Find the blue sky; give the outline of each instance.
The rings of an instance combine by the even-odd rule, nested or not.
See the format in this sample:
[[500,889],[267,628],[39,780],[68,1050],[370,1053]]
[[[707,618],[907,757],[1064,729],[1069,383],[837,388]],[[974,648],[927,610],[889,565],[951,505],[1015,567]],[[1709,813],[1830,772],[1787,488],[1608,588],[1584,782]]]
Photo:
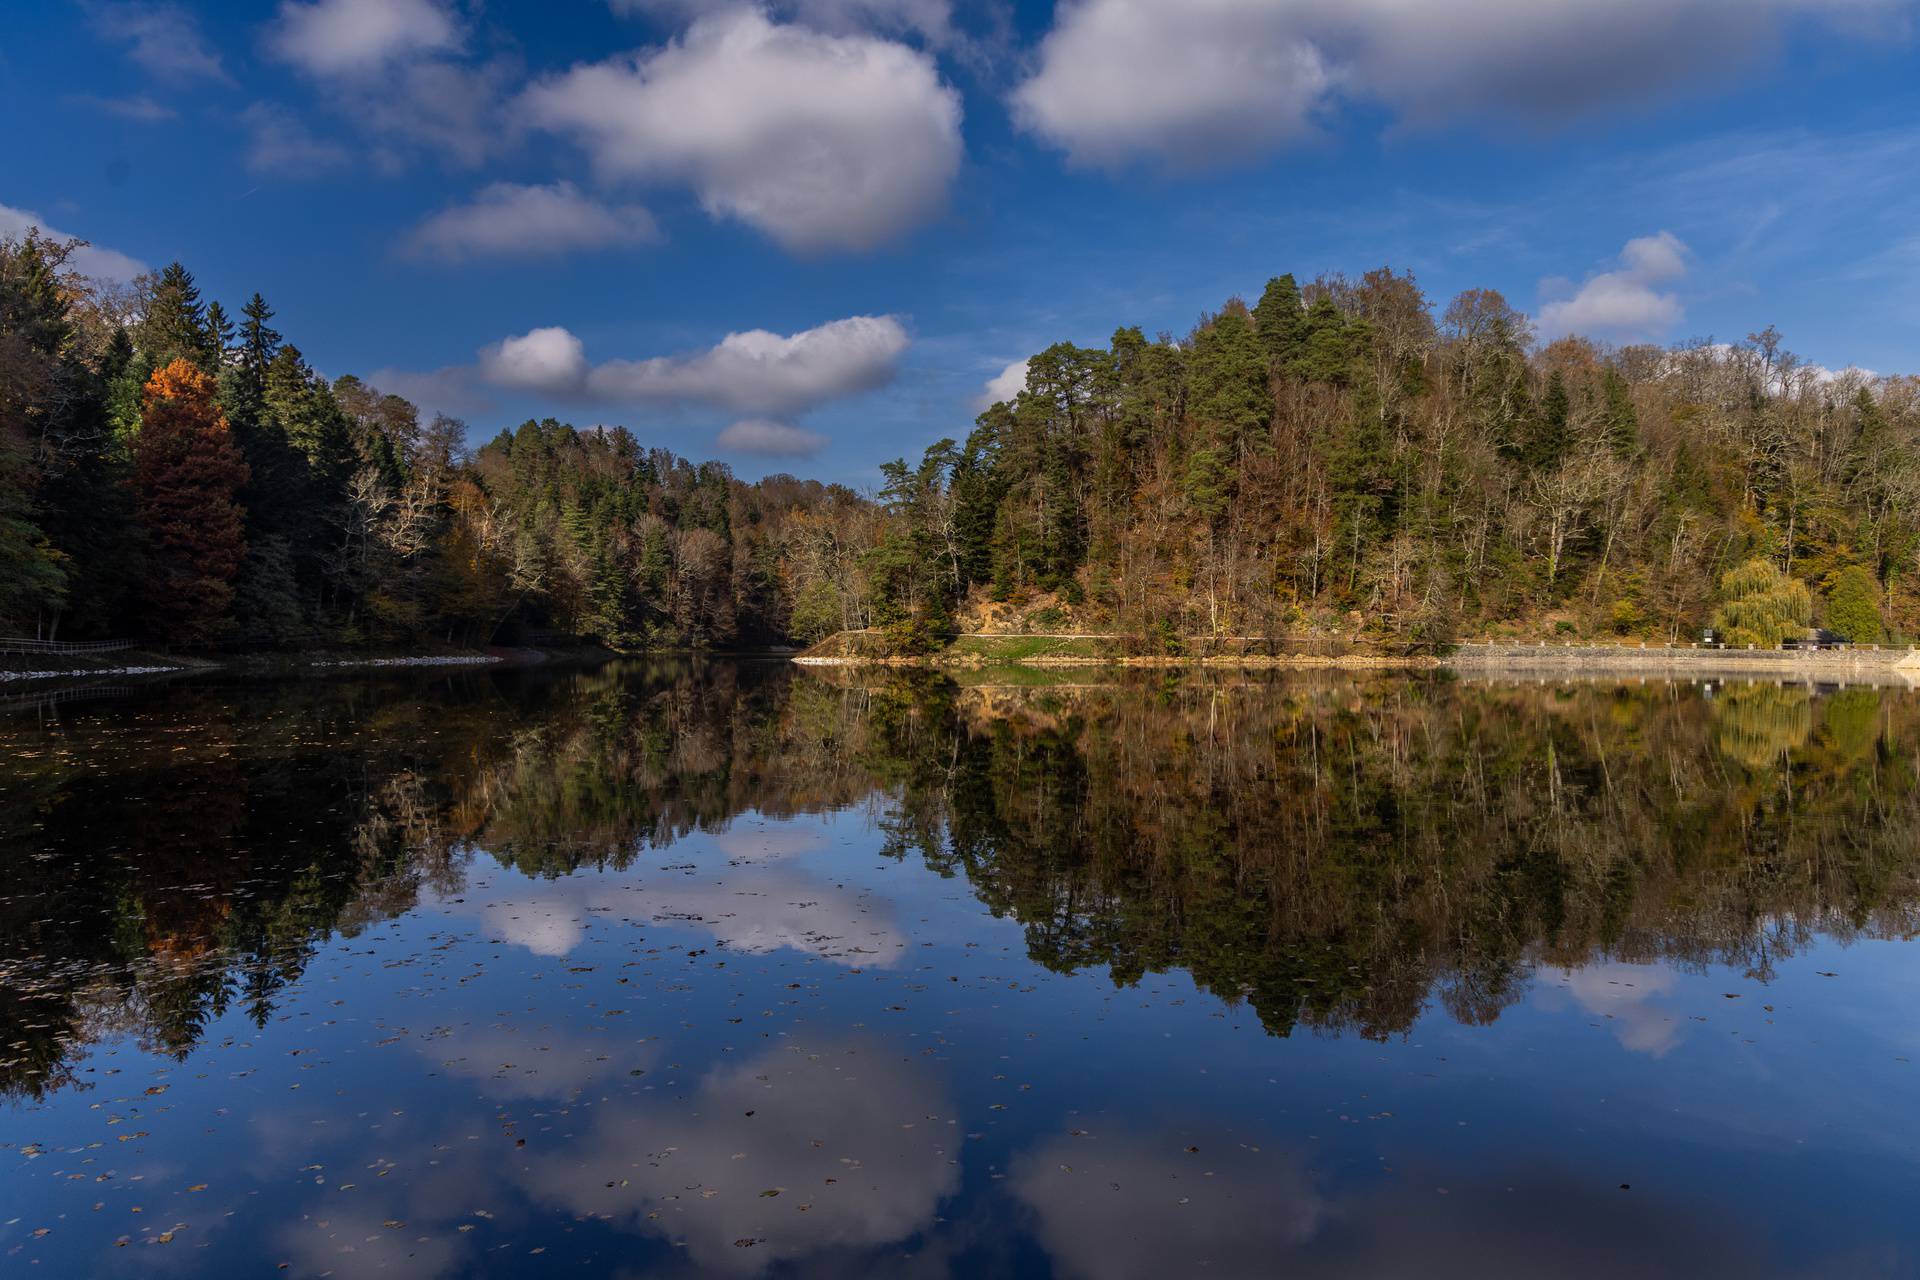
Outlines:
[[1062,0],[783,0],[762,8],[721,0],[290,0],[275,4],[36,0],[11,11],[0,41],[0,101],[10,153],[0,172],[0,234],[31,220],[95,244],[94,269],[111,275],[180,258],[231,311],[257,288],[318,369],[361,376],[467,419],[477,440],[532,413],[631,426],[646,442],[730,462],[747,477],[779,469],[867,485],[881,460],[966,431],[989,381],[1052,340],[1101,343],[1119,323],[1183,334],[1200,312],[1281,272],[1410,268],[1438,305],[1466,286],[1497,287],[1551,333],[1572,328],[1612,341],[1736,338],[1772,322],[1797,352],[1825,366],[1920,373],[1920,86],[1910,0]]

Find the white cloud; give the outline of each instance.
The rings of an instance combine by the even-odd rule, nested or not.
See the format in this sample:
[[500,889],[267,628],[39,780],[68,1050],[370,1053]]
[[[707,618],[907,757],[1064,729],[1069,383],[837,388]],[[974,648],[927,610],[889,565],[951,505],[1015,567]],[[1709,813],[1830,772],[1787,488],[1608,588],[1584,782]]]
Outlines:
[[489,383],[503,388],[559,395],[577,395],[584,389],[590,369],[580,340],[563,327],[544,327],[499,342],[482,350],[479,361],[480,377]]
[[[835,33],[871,31],[918,35],[936,48],[946,46],[958,38],[952,24],[952,0],[775,0],[763,7],[776,15],[815,29]],[[631,0],[610,0],[610,8],[623,15],[645,15],[668,21],[689,21],[728,3],[724,0]]]
[[1715,85],[1746,68],[1778,44],[1789,21],[1798,18],[1861,35],[1875,18],[1904,18],[1913,0],[1489,0],[1191,0],[1063,0],[1033,73],[1012,95],[1017,120],[1082,163],[1113,166],[1144,156],[1175,166],[1246,158],[1312,135],[1314,117],[1341,95],[1387,105],[1404,125],[1427,126],[1469,117],[1534,127]]
[[597,398],[612,402],[697,403],[753,414],[791,414],[880,386],[889,381],[910,340],[902,324],[892,316],[854,316],[785,337],[762,329],[731,333],[712,349],[689,356],[661,357],[636,361],[613,360],[594,368],[587,384]]
[[[423,148],[462,166],[475,167],[519,138],[519,122],[504,111],[505,97],[520,74],[518,65],[509,58],[478,65],[436,60],[410,61],[384,74],[377,93],[354,81],[343,82],[336,96],[339,106],[373,137],[402,148]],[[390,151],[375,158],[389,168],[399,168],[402,157]]]
[[1623,249],[1621,259],[1623,266],[1636,278],[1649,283],[1657,283],[1679,278],[1686,273],[1687,246],[1670,232],[1662,231],[1653,235],[1630,240]]
[[462,31],[451,13],[436,0],[314,0],[310,3],[283,0],[267,38],[267,48],[277,57],[318,76],[351,75],[373,71],[402,58],[457,49],[462,42]]
[[1541,283],[1542,296],[1554,297],[1540,309],[1539,324],[1544,332],[1557,335],[1577,333],[1618,338],[1656,338],[1664,335],[1682,319],[1685,311],[1676,293],[1660,291],[1657,286],[1680,279],[1686,273],[1687,246],[1669,232],[1630,240],[1621,253],[1618,269],[1594,274],[1576,289],[1567,281],[1553,278]]
[[316,136],[304,122],[287,110],[273,104],[255,103],[241,113],[240,119],[250,135],[244,162],[251,172],[294,177],[313,177],[339,168],[348,163],[350,156],[345,146]]
[[486,407],[481,386],[611,407],[702,407],[755,416],[723,431],[720,443],[743,451],[800,456],[825,444],[824,438],[774,420],[879,387],[889,381],[910,339],[894,316],[855,316],[790,335],[757,330],[729,334],[712,348],[682,355],[591,363],[581,339],[562,326],[541,327],[482,348],[473,366],[451,366],[420,374],[386,368],[370,376],[372,381],[427,406],[453,412]]
[[1156,0],[1081,0],[1060,6],[1055,26],[1040,46],[1038,71],[1015,91],[1012,104],[1018,122],[1066,151],[1075,162],[1112,167],[1145,153],[1177,168],[1244,158],[1311,135],[1311,115],[1334,81],[1318,50],[1302,35],[1294,8],[1252,0],[1192,0],[1179,6]]
[[94,28],[107,38],[126,45],[129,58],[161,79],[179,82],[203,79],[226,83],[229,78],[217,53],[207,46],[194,16],[171,3],[127,3],[88,4],[86,8]]
[[470,202],[452,207],[430,217],[406,237],[402,247],[412,254],[454,261],[477,257],[540,257],[613,246],[650,244],[661,239],[657,224],[648,210],[636,205],[609,206],[583,194],[570,182],[547,185],[493,184],[481,189]]
[[[146,264],[114,250],[89,245],[76,251],[67,264],[81,274],[92,278],[122,282],[129,281],[148,270]],[[62,241],[82,238],[52,226],[33,211],[0,205],[0,238],[20,239],[31,229],[36,228],[47,238]]]
[[1013,401],[1027,386],[1028,370],[1028,360],[1023,358],[1009,364],[998,374],[986,383],[974,406],[977,411],[983,411],[996,403]]
[[829,442],[826,436],[791,425],[763,419],[747,419],[732,424],[719,433],[716,442],[720,448],[732,452],[779,458],[810,458],[816,456]]
[[763,14],[746,8],[700,18],[679,40],[640,55],[576,67],[529,89],[520,101],[532,124],[579,139],[605,176],[690,185],[711,215],[744,221],[794,251],[863,250],[898,236],[942,207],[961,158],[960,101],[930,57],[905,45],[865,35],[834,35],[772,22]]

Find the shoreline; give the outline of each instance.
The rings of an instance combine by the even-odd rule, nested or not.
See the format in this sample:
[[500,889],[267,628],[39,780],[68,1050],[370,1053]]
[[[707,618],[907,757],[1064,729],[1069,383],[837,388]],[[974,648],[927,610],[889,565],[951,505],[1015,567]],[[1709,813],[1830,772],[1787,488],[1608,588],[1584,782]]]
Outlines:
[[98,666],[75,664],[59,667],[38,665],[33,670],[0,670],[0,687],[57,681],[130,676],[186,675],[216,672],[249,676],[294,675],[418,668],[530,667],[550,662],[582,659],[609,660],[622,655],[596,647],[564,648],[492,647],[481,650],[399,654],[387,653],[355,653],[332,650],[281,653],[255,652],[217,658],[142,650],[133,652],[134,661]]
[[[1563,679],[1583,678],[1767,676],[1795,679],[1920,683],[1920,649],[1890,647],[1762,650],[1733,650],[1667,646],[1587,645],[1473,641],[1456,646],[1447,655],[1380,653],[1170,656],[1040,653],[1004,657],[948,652],[925,655],[823,654],[777,650],[701,655],[728,660],[785,661],[808,668],[933,670],[977,672],[997,669],[1438,672],[1468,677]],[[135,650],[113,665],[0,670],[0,687],[40,686],[49,681],[212,673],[279,676],[433,668],[516,668],[570,660],[610,661],[650,656],[587,646],[572,648],[495,647],[432,653],[357,653],[323,650],[300,653],[251,653],[218,659]]]
[[1795,679],[1920,683],[1920,650],[1898,647],[1758,650],[1633,646],[1515,644],[1473,642],[1457,646],[1445,656],[1376,654],[1313,655],[1113,656],[1042,654],[998,660],[972,655],[935,654],[922,656],[800,655],[792,660],[801,666],[848,668],[875,667],[973,671],[1007,667],[1050,669],[1194,669],[1295,671],[1444,671],[1458,676],[1564,678],[1772,676]]

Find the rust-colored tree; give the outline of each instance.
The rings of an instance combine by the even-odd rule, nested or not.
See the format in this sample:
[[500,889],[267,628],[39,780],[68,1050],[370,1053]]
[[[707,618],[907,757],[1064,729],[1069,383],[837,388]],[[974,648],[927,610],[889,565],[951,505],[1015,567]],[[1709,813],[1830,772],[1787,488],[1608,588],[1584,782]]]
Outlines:
[[214,379],[182,358],[155,372],[144,387],[142,419],[134,450],[137,510],[150,544],[151,558],[147,589],[150,629],[167,641],[183,644],[205,643],[217,637],[229,622],[235,580],[246,553],[243,514],[236,497],[249,480],[249,469],[218,406]]

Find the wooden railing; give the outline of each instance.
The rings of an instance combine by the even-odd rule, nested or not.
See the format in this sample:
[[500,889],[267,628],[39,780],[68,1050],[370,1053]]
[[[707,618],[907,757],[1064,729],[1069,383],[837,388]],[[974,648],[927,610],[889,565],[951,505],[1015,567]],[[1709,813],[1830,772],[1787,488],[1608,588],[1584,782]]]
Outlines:
[[0,654],[32,654],[70,656],[113,653],[133,648],[133,641],[117,640],[73,642],[53,641],[29,638],[0,637]]

